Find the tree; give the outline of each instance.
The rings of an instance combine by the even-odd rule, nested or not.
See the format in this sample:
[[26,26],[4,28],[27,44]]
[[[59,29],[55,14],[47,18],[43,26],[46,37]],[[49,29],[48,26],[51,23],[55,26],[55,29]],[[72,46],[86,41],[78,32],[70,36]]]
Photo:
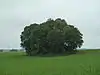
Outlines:
[[68,25],[64,19],[61,19],[59,18],[55,20],[51,19],[48,19],[47,21],[40,24],[32,24],[28,26],[25,27],[23,32],[21,34],[21,47],[23,47],[26,51],[27,55],[33,55],[38,54],[42,53],[40,54],[51,53],[59,53],[63,52],[68,51],[70,52],[76,50],[79,46],[79,48],[81,47],[83,43],[82,36],[83,36],[78,29],[79,28],[77,28],[72,25]]
[[65,49],[68,50],[74,50],[79,47],[80,48],[81,47],[83,43],[82,36],[83,36],[77,28],[72,25],[69,25],[65,27],[64,28],[65,42],[64,41],[65,45]]
[[48,34],[47,36],[48,44],[50,47],[49,46],[50,51],[49,49],[50,52],[58,53],[63,51],[64,37],[64,35],[62,34],[63,33],[57,30],[51,30]]

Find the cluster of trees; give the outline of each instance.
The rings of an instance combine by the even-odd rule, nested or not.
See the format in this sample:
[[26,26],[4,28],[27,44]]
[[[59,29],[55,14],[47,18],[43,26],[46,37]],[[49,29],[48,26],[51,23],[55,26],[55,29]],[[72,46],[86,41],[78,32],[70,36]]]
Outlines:
[[50,19],[47,20],[47,21],[40,24],[37,24],[35,23],[25,27],[23,32],[22,32],[20,37],[21,39],[21,47],[23,47],[26,51],[27,55],[31,55],[30,56],[35,54],[39,54],[42,53],[40,54],[51,53],[60,53],[68,51],[70,52],[76,50],[79,46],[79,48],[81,47],[83,43],[82,36],[83,36],[78,29],[79,28],[77,28],[72,25],[67,24],[67,22],[63,19],[57,18],[56,20]]
[[3,50],[0,50],[0,52],[3,52]]

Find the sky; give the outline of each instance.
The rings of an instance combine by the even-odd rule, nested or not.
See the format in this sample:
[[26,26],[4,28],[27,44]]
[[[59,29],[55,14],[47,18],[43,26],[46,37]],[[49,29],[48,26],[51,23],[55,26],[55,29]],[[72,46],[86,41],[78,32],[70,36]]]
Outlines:
[[83,33],[84,44],[83,44],[82,48],[100,48],[100,0],[0,0],[0,46],[1,50],[3,48],[5,49],[20,48],[20,35],[24,28],[24,27],[33,23],[40,23],[45,21],[49,18],[55,19],[57,18],[61,18],[66,20],[68,24],[71,24],[75,26],[79,29],[81,33]]

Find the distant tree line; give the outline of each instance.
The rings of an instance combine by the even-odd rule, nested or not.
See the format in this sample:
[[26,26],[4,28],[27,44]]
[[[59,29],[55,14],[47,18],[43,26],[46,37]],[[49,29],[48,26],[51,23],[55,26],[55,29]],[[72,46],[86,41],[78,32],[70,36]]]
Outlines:
[[76,50],[76,49],[81,47],[83,43],[83,39],[82,38],[83,34],[81,33],[80,32],[75,26],[67,24],[67,22],[63,19],[57,18],[56,20],[50,19],[47,20],[47,21],[40,24],[35,24],[37,23],[31,24],[30,25],[25,27],[23,32],[22,32],[20,37],[21,39],[21,47],[23,47],[26,51],[27,55],[31,55],[29,56],[39,54],[54,53],[72,52]]
[[21,49],[0,49],[0,52],[15,52],[22,51],[23,52],[25,50]]

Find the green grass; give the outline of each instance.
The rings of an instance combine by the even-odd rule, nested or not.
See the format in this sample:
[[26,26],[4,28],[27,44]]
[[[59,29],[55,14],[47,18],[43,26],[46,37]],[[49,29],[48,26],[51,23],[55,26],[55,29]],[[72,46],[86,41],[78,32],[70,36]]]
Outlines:
[[100,75],[100,52],[99,50],[95,51],[93,50],[89,50],[87,51],[80,51],[80,53],[72,55],[67,56],[63,56],[47,57],[43,57],[33,56],[35,57],[24,56],[25,54],[21,52],[9,52],[5,53],[1,52],[0,55],[0,75]]

